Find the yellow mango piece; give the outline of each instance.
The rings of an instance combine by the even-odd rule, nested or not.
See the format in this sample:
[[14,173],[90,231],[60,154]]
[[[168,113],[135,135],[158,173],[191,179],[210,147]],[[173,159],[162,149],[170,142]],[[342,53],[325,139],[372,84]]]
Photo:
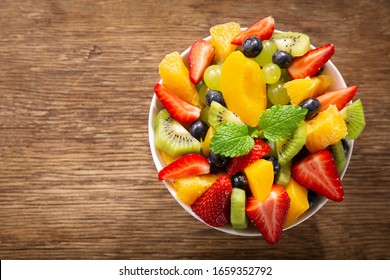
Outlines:
[[290,181],[286,187],[286,191],[288,194],[290,198],[290,206],[288,210],[286,220],[284,226],[286,228],[290,226],[298,220],[299,216],[305,212],[309,207],[309,205],[307,197],[308,190],[304,187],[300,185],[292,178],[291,177]]
[[308,77],[305,78],[292,80],[288,82],[287,82],[283,85],[286,90],[288,95],[290,99],[291,104],[296,106],[300,104],[299,103],[308,98],[311,98],[319,82]]
[[159,73],[162,79],[163,85],[177,94],[180,98],[197,107],[201,107],[200,102],[199,94],[195,86],[191,81],[189,77],[189,71],[178,52],[174,52],[165,56],[165,58],[160,62],[159,67]]
[[259,65],[251,59],[245,57],[239,50],[229,55],[222,66],[221,81],[222,93],[228,109],[238,115],[243,122],[248,125],[254,127],[258,125],[258,119],[260,115],[267,107],[266,83],[265,82]]
[[321,75],[313,77],[311,79],[318,82],[316,87],[311,97],[316,97],[324,93],[332,83],[333,81],[332,77],[328,75],[322,74]]
[[188,205],[193,204],[196,200],[198,198],[213,184],[220,175],[216,174],[205,174],[207,175],[194,176],[183,178],[177,179],[172,183],[173,187],[176,191],[176,194],[179,200]]
[[261,202],[266,200],[270,194],[272,187],[274,179],[274,174],[273,165],[270,161],[263,159],[259,159],[248,166],[243,170],[248,180],[249,185],[251,192],[255,199]]
[[215,132],[214,128],[210,126],[206,134],[204,141],[202,141],[201,146],[201,148],[205,157],[208,157],[209,155],[210,149],[209,147],[211,142],[211,138],[213,137]]
[[230,53],[234,52],[237,48],[237,46],[230,43],[241,31],[240,26],[237,22],[230,22],[228,23],[216,25],[210,28],[211,40],[212,43],[215,48],[215,58],[214,58],[217,63],[226,59]]
[[335,105],[330,105],[326,110],[319,113],[316,117],[311,120],[307,122],[307,129],[306,146],[308,150],[312,153],[322,150],[329,146],[338,142],[347,135],[347,127],[342,115],[338,110]]
[[163,159],[166,164],[167,165],[175,161],[181,157],[183,155],[179,155],[175,156],[170,155],[164,151],[162,150],[160,150],[161,155]]

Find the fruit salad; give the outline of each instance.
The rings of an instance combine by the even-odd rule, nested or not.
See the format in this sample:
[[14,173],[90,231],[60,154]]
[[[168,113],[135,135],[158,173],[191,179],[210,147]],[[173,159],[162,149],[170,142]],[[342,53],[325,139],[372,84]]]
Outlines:
[[309,35],[298,32],[276,32],[274,18],[269,16],[254,23],[244,30],[236,21],[210,27],[210,37],[194,42],[189,50],[188,61],[176,51],[165,56],[159,65],[160,82],[155,85],[154,90],[156,96],[162,105],[153,122],[154,144],[164,161],[162,168],[158,172],[158,179],[167,181],[173,188],[176,196],[183,204],[187,205],[200,220],[214,228],[229,227],[238,231],[257,230],[269,244],[276,244],[281,238],[283,230],[293,225],[322,198],[338,202],[344,200],[344,192],[340,176],[345,171],[352,142],[359,137],[365,126],[365,117],[361,100],[356,98],[357,86],[334,88],[334,78],[326,70],[335,51],[335,45],[329,44],[315,48],[311,46]]

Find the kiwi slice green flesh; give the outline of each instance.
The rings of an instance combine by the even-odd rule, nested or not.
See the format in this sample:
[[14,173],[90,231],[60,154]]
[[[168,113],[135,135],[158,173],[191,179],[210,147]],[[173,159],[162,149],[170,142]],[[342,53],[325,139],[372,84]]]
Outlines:
[[302,148],[306,142],[306,129],[307,131],[306,123],[307,122],[303,121],[300,126],[296,129],[294,133],[287,138],[283,140],[276,143],[276,147],[278,156],[278,161],[281,165],[285,164],[293,158]]
[[337,171],[338,171],[340,175],[342,171],[345,167],[347,162],[347,158],[344,152],[343,143],[340,141],[335,144],[331,145],[331,152],[332,154],[336,165]]
[[276,184],[280,185],[281,186],[286,187],[289,182],[291,178],[291,170],[292,162],[291,160],[282,165],[281,163],[281,166],[279,174],[277,175]]
[[285,51],[289,53],[294,57],[303,55],[310,50],[310,37],[305,34],[297,32],[284,32],[280,33],[275,33],[271,39],[274,41],[278,49],[281,50]]
[[348,132],[345,138],[348,139],[357,139],[360,135],[364,129],[365,125],[366,125],[364,112],[362,103],[360,99],[356,100],[356,101],[344,108],[340,111],[346,123]]
[[234,188],[232,189],[231,202],[231,207],[230,218],[233,230],[234,229],[246,229],[248,225],[248,219],[246,215],[246,195],[244,189]]
[[195,138],[176,120],[170,115],[166,109],[162,109],[158,114],[156,118],[155,135],[155,139],[154,143],[157,148],[173,156],[191,153],[199,153],[201,148],[201,143]]
[[236,115],[231,111],[217,102],[213,101],[212,101],[210,105],[208,119],[208,123],[215,129],[222,124],[229,122],[231,122],[242,123],[242,122],[237,115]]

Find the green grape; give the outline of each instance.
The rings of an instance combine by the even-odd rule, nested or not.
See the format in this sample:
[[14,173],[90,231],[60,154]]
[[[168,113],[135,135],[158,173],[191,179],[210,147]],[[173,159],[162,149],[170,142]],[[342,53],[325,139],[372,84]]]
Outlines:
[[207,105],[206,99],[206,95],[209,89],[208,88],[206,84],[204,84],[200,87],[199,91],[199,95],[200,99],[203,104]]
[[202,80],[197,84],[196,85],[196,89],[199,91],[204,84],[203,80]]
[[272,55],[277,51],[277,47],[275,43],[273,41],[269,40],[265,40],[261,43],[263,44],[263,48],[261,52],[255,59],[256,62],[262,67],[269,63],[272,63]]
[[273,63],[268,63],[270,64],[266,64],[262,69],[263,76],[267,84],[273,84],[277,82],[280,79],[281,75],[281,70],[279,66]]
[[203,107],[200,113],[200,120],[206,122],[208,125],[208,122],[209,108],[210,110],[209,106],[207,106],[207,105]]
[[284,81],[282,82],[287,82],[292,80],[292,79],[289,75],[286,69],[281,69],[281,75],[280,80]]
[[205,70],[203,79],[206,84],[210,89],[215,90],[221,91],[221,86],[220,82],[221,76],[222,66],[218,65],[211,65]]
[[289,103],[290,99],[287,93],[287,90],[283,87],[284,83],[284,81],[280,80],[274,84],[268,85],[267,89],[267,93],[268,99],[271,103],[275,105],[277,104],[281,105],[285,105]]

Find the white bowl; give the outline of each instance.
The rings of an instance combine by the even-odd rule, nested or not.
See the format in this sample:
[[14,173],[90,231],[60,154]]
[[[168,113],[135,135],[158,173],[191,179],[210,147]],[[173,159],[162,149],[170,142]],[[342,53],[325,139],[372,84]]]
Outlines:
[[[161,103],[154,94],[150,107],[148,124],[149,142],[154,163],[158,172],[166,165],[160,153],[156,148],[154,144],[154,137],[155,120],[158,113],[163,107]],[[341,74],[332,62],[328,61],[324,69],[323,74],[329,75],[332,77],[333,81],[332,85],[327,90],[333,90],[347,87],[347,86]],[[328,199],[322,196],[318,196],[313,206],[300,216],[296,222],[284,230],[289,229],[298,225],[308,219],[323,207],[328,200]],[[224,226],[219,228],[213,227],[213,228],[226,233],[243,236],[261,236],[260,232],[252,225],[248,222],[248,228],[243,230],[236,230],[232,228],[230,224]],[[205,224],[192,210],[190,206],[186,205],[177,198],[176,193],[172,185],[172,181],[162,181],[170,193],[183,208],[195,218]],[[343,171],[341,172],[340,179],[342,179],[348,167],[352,153],[354,141],[348,139],[349,149],[347,156],[347,163]],[[184,63],[188,66],[188,58],[190,47],[181,54]],[[212,39],[210,36],[203,39],[208,41]],[[161,79],[158,83],[162,83]]]

